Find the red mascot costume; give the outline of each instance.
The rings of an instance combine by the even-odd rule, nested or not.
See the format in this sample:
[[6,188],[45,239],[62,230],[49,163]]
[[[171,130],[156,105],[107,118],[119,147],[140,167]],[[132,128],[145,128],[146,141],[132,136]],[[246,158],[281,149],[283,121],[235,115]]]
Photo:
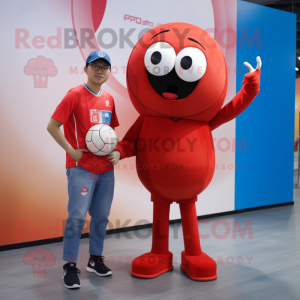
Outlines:
[[211,280],[217,277],[217,267],[215,261],[201,250],[195,204],[197,197],[208,185],[212,179],[215,167],[215,153],[211,131],[231,120],[245,110],[259,92],[261,60],[257,56],[257,66],[254,70],[249,63],[244,63],[251,71],[245,75],[242,88],[229,104],[222,107],[226,95],[228,82],[226,61],[220,47],[211,36],[199,27],[185,23],[169,23],[154,28],[146,33],[135,46],[129,58],[127,69],[127,85],[130,98],[134,106],[140,115],[136,121],[116,148],[121,154],[121,159],[136,156],[137,170],[140,180],[150,193],[153,204],[153,218],[152,247],[151,251],[133,259],[131,275],[142,278],[152,278],[173,269],[172,261],[173,255],[168,249],[169,219],[170,203],[175,202],[179,204],[181,215],[185,249],[181,255],[181,267],[191,279],[202,281]]

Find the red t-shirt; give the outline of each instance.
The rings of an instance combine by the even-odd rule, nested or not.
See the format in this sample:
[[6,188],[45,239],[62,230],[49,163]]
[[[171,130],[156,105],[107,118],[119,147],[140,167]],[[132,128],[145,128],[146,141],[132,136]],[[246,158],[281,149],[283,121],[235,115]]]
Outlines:
[[[113,129],[119,125],[115,109],[113,97],[107,92],[101,89],[98,95],[95,93],[84,84],[68,90],[69,91],[58,106],[51,117],[63,123],[65,137],[74,149],[87,149],[85,141],[86,134],[91,127],[97,124],[102,123],[110,125]],[[107,155],[103,156],[98,156],[90,152],[84,152],[79,162],[75,160],[66,152],[66,168],[70,168],[79,165],[90,172],[98,174],[107,172],[113,168],[113,165],[107,159]]]

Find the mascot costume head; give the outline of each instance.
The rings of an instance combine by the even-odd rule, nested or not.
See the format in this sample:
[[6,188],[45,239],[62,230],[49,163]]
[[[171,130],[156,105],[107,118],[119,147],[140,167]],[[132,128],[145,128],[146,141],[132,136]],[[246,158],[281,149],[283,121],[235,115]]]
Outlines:
[[224,102],[226,94],[228,81],[226,61],[221,49],[215,40],[204,30],[194,25],[183,23],[172,23],[159,26],[147,32],[139,41],[134,48],[129,59],[127,69],[127,86],[131,101],[141,115],[181,118],[209,122],[218,113]]

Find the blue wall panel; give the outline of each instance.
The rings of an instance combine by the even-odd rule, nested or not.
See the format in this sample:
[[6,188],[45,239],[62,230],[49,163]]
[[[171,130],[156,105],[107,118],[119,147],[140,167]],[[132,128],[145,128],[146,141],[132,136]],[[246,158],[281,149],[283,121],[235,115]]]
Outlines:
[[238,0],[237,19],[237,35],[238,39],[237,50],[237,64],[242,70],[237,76],[237,93],[242,86],[243,75],[249,70],[242,63],[247,60],[252,66],[256,67],[256,56],[261,56],[262,62],[261,85],[259,94],[252,103],[236,120],[236,138],[238,142],[246,138],[247,150],[236,151],[236,164],[242,166],[236,171],[235,188],[235,210],[293,201],[293,165],[295,89],[296,28],[296,15],[294,14]]

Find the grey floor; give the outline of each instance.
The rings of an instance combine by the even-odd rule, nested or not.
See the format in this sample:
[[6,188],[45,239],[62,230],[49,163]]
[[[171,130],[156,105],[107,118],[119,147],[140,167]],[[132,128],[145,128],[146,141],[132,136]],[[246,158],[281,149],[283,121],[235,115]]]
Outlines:
[[[174,270],[164,274],[154,279],[140,279],[130,276],[131,265],[128,261],[141,254],[150,250],[151,240],[147,230],[139,230],[140,235],[144,234],[149,237],[142,240],[136,232],[128,232],[126,236],[122,234],[111,235],[105,242],[105,254],[109,261],[108,265],[114,273],[111,277],[102,278],[85,271],[85,263],[88,257],[88,239],[81,240],[79,266],[82,272],[80,278],[82,287],[78,290],[67,290],[62,283],[62,242],[43,246],[51,251],[56,260],[55,265],[47,267],[45,277],[33,277],[33,265],[26,265],[23,260],[28,250],[37,248],[36,247],[0,252],[0,300],[37,299],[50,300],[69,299],[204,299],[238,300],[255,299],[270,299],[275,300],[300,299],[300,189],[296,188],[294,192],[295,205],[250,212],[211,219],[209,225],[199,224],[201,234],[208,234],[209,238],[201,240],[203,250],[215,259],[218,264],[218,279],[208,282],[199,282],[190,280],[180,268],[180,254],[183,249],[182,231],[179,224],[170,226],[170,249],[174,255]],[[235,230],[234,222],[244,228],[245,224],[251,224],[253,235],[252,239],[249,230],[242,239],[239,233],[235,239],[232,234]],[[221,235],[225,234],[225,227],[219,224],[214,231],[215,220],[220,220],[230,228],[230,234],[222,239],[216,235]]]

